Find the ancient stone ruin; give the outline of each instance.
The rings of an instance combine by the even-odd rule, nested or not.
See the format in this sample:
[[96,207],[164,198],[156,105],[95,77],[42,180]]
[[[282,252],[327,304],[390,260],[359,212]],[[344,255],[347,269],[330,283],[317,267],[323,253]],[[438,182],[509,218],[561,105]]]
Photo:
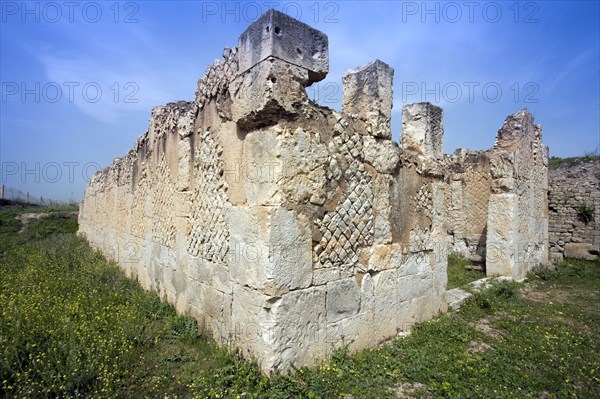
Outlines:
[[523,279],[532,268],[548,260],[548,150],[541,142],[541,126],[533,124],[533,117],[525,110],[508,117],[497,134],[495,146],[487,151],[470,151],[459,148],[449,159],[447,175],[449,200],[447,225],[453,251],[472,259],[475,263],[484,262],[487,275],[509,276],[517,280]]
[[345,342],[352,349],[368,348],[446,310],[447,251],[456,251],[485,260],[488,274],[506,275],[518,279],[547,256],[546,149],[541,143],[541,130],[525,110],[508,117],[498,134],[496,144],[490,151],[474,153],[462,149],[450,157],[443,154],[443,110],[426,102],[403,106],[401,146],[392,141],[391,124],[393,68],[378,60],[347,72],[343,78],[343,105],[340,113],[309,101],[304,88],[324,78],[328,71],[328,36],[279,12],[270,9],[241,35],[237,48],[225,50],[222,58],[209,67],[199,83],[194,101],[170,104],[153,109],[148,131],[139,138],[134,148],[92,178],[80,209],[80,233],[147,289],[156,291],[182,313],[193,315],[207,332],[259,360],[263,369],[285,370],[294,365],[312,364]]

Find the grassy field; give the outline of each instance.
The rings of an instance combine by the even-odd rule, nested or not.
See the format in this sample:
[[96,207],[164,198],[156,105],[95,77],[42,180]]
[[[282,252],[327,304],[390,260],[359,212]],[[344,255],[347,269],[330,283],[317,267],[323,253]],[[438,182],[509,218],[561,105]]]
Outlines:
[[[116,267],[74,234],[76,223],[71,209],[27,209],[49,213],[45,218],[30,219],[25,230],[17,218],[23,209],[0,208],[0,397],[37,398],[55,397],[96,398],[381,398],[407,397],[424,398],[600,398],[600,262],[567,261],[560,265],[557,272],[532,274],[526,284],[502,283],[475,295],[465,303],[459,312],[442,315],[431,321],[416,326],[412,335],[389,342],[374,349],[351,354],[339,347],[330,362],[295,370],[288,375],[262,375],[255,363],[243,361],[224,341],[217,343],[199,334],[194,320],[176,315],[172,308],[124,277]],[[459,286],[475,276],[451,277],[454,272],[462,273],[465,268],[450,267],[451,281]]]
[[466,265],[470,265],[472,262],[462,257],[451,254],[448,258],[448,275],[447,290],[466,286],[470,282],[486,277],[485,272],[474,270],[469,270],[465,268]]
[[562,158],[556,157],[550,157],[549,164],[549,168],[555,168],[563,166],[570,166],[588,162],[596,161],[600,161],[600,156],[597,151],[592,153],[577,157]]

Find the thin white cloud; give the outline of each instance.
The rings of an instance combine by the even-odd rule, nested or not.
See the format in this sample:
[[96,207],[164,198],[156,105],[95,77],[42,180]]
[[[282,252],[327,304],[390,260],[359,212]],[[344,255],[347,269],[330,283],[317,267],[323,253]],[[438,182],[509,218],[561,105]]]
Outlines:
[[138,26],[127,27],[127,33],[135,39],[123,40],[121,45],[115,45],[115,37],[110,34],[96,34],[84,29],[64,29],[60,49],[56,43],[41,42],[34,48],[28,45],[30,53],[40,63],[47,78],[49,83],[61,87],[63,96],[61,100],[70,102],[84,113],[96,119],[107,123],[116,124],[131,111],[149,111],[153,107],[161,104],[170,97],[163,80],[164,70],[147,59],[158,58],[162,50],[156,46],[151,34]]
[[597,46],[593,46],[581,52],[576,56],[570,59],[566,63],[561,69],[559,73],[555,75],[551,81],[544,85],[544,91],[550,93],[557,89],[565,79],[575,74],[580,70],[582,65],[598,59],[598,54],[599,50]]

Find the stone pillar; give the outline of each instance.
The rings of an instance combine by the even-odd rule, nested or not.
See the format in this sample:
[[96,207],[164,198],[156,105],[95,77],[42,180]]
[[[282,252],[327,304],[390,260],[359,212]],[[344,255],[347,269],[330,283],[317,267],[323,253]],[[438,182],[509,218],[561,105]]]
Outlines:
[[499,193],[490,196],[488,208],[488,227],[486,241],[486,274],[491,277],[496,275],[512,277],[515,266],[516,255],[515,248],[518,238],[516,232],[517,228],[516,219],[518,212],[516,195],[511,193]]
[[546,151],[541,142],[541,127],[533,124],[533,116],[524,109],[507,117],[502,128],[498,132],[495,145],[491,152],[491,174],[492,180],[487,223],[487,233],[486,272],[488,276],[497,275],[508,276],[518,280],[523,279],[530,270],[541,262],[546,262],[548,256],[547,169]]
[[0,199],[4,199],[4,185],[0,184]]
[[402,117],[402,125],[401,148],[406,152],[416,155],[422,155],[428,157],[439,158],[443,158],[443,112],[442,108],[435,106],[428,102],[408,104],[403,106]]
[[549,209],[548,194],[549,190],[548,179],[549,153],[549,147],[542,144],[542,130],[540,125],[535,125],[536,129],[536,141],[539,142],[542,153],[542,164],[540,168],[541,178],[542,198],[541,221],[542,224],[541,239],[543,247],[543,252],[541,255],[541,262],[549,261],[550,252],[549,237]]
[[378,59],[364,66],[348,70],[343,76],[342,80],[343,86],[343,112],[365,122],[368,133],[376,137],[391,139],[391,114],[393,103],[393,79],[394,69]]

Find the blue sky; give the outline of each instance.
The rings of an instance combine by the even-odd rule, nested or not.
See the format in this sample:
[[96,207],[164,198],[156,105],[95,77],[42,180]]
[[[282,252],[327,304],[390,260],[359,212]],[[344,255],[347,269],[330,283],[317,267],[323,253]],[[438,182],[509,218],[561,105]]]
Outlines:
[[114,157],[123,156],[147,128],[151,108],[170,102],[193,99],[197,82],[207,66],[220,57],[224,47],[235,47],[239,35],[261,13],[274,7],[321,30],[329,36],[330,73],[325,80],[308,89],[309,95],[321,104],[340,110],[341,78],[345,70],[379,59],[394,67],[393,139],[400,139],[402,105],[426,100],[444,107],[445,149],[448,154],[456,148],[486,149],[492,146],[496,133],[507,115],[527,107],[543,129],[543,140],[554,156],[574,156],[598,150],[600,143],[600,14],[599,2],[555,1],[494,2],[350,1],[263,1],[231,2],[217,1],[25,2],[1,1],[0,42],[1,106],[0,117],[0,183],[34,194],[61,200],[80,199],[93,172],[109,165]]

